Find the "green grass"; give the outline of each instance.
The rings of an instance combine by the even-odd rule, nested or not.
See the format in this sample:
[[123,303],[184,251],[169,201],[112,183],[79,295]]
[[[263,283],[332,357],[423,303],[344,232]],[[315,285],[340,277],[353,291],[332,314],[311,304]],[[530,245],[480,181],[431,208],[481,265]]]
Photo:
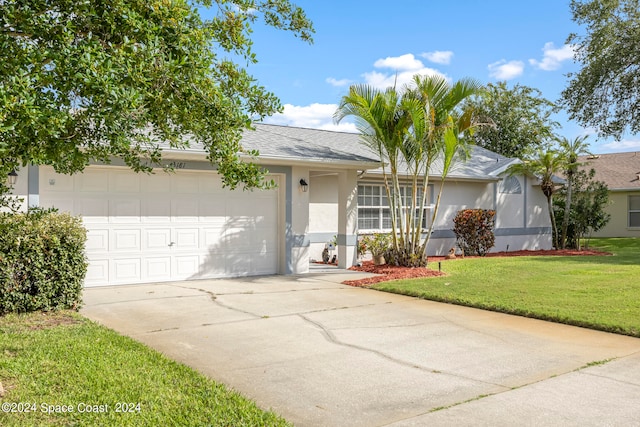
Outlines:
[[[0,401],[4,404],[0,413],[0,426],[208,426],[272,426],[289,425],[286,421],[271,412],[262,411],[251,401],[181,364],[174,362],[143,345],[96,324],[75,313],[61,312],[49,314],[36,313],[0,317],[0,380],[6,392]],[[71,405],[74,413],[47,413],[50,405]],[[100,413],[80,413],[84,405],[109,405],[96,408],[108,411]],[[22,409],[27,402],[33,412],[7,413],[7,404],[16,403],[12,409]],[[116,412],[120,402],[135,404],[119,407],[133,412]]]
[[640,337],[640,238],[622,239],[592,239],[590,247],[612,252],[614,256],[585,256],[561,257],[551,256],[459,259],[442,262],[442,270],[449,275],[442,277],[392,281],[373,285],[374,289],[414,296],[426,299],[469,306]]

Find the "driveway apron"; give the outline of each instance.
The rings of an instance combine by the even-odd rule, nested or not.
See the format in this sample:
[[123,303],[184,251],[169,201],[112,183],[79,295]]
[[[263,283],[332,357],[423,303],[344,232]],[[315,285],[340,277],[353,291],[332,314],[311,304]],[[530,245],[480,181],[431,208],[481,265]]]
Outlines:
[[363,278],[361,273],[337,271],[295,276],[276,276],[179,282],[85,289],[83,315],[143,343],[223,383],[256,401],[262,408],[271,409],[298,426],[536,425],[640,425],[640,339],[519,317],[341,285],[341,280]]

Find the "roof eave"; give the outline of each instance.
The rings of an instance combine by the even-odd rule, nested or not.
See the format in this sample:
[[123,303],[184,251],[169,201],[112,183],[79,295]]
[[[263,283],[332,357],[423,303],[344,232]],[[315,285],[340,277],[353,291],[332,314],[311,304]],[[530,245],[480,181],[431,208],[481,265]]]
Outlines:
[[[240,154],[240,159],[245,161],[263,165],[318,165],[357,169],[362,170],[367,169],[376,169],[382,166],[380,162],[373,161],[332,159],[311,158],[305,159],[283,156],[274,156],[262,155],[255,157],[243,154]],[[207,153],[201,150],[187,149],[165,149],[163,151],[168,159],[181,160],[193,160],[208,161]]]
[[512,159],[511,161],[489,173],[489,175],[493,176],[497,176],[502,174],[506,172],[506,171],[511,165],[521,163],[521,159]]
[[[496,182],[501,179],[498,177],[487,176],[487,177],[470,176],[466,176],[450,174],[445,178],[445,181],[454,181],[477,182]],[[363,177],[377,178],[381,178],[383,175],[382,171],[370,170]],[[440,180],[441,177],[438,175],[430,175],[429,178],[430,181],[435,180],[435,179]],[[411,175],[402,174],[400,179],[411,179]]]
[[359,160],[328,159],[312,158],[305,159],[283,156],[267,156],[261,155],[258,157],[254,157],[245,155],[241,155],[241,160],[253,162],[260,165],[289,165],[312,166],[347,168],[353,169],[364,170],[376,169],[380,167],[380,162]]
[[609,188],[609,191],[612,192],[638,192],[640,191],[640,187],[629,187],[627,188]]

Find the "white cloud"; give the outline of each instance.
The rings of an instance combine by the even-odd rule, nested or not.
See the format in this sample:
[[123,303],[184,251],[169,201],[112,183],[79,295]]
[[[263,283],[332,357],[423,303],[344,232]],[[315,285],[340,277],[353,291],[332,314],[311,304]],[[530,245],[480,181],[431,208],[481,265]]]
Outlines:
[[562,66],[562,62],[573,59],[574,55],[574,49],[573,45],[565,45],[559,48],[555,48],[553,42],[546,42],[543,48],[543,57],[541,61],[538,61],[534,59],[529,59],[529,63],[533,66],[542,70],[549,71],[557,70]]
[[432,52],[427,52],[420,55],[421,56],[429,61],[434,63],[446,65],[450,63],[451,59],[454,55],[452,51],[434,51]]
[[345,79],[341,79],[339,80],[332,77],[326,78],[326,82],[333,86],[337,87],[341,87],[349,85],[351,82],[351,80]]
[[383,59],[379,59],[374,63],[374,67],[379,68],[388,68],[396,70],[418,70],[424,67],[424,65],[421,60],[416,59],[413,54],[406,54],[396,57],[388,57]]
[[[356,125],[347,118],[339,124],[333,123],[333,116],[338,106],[337,104],[326,104],[315,103],[305,106],[300,106],[289,104],[284,104],[282,112],[265,119],[263,123],[289,126],[347,132],[357,133]],[[412,54],[407,54],[397,57],[389,57],[377,60],[373,65],[377,68],[388,68],[392,71],[372,71],[361,75],[365,83],[382,90],[395,85],[399,89],[410,83],[416,74],[425,75],[440,75],[448,80],[452,80],[436,69],[425,67],[423,63]],[[353,83],[351,80],[328,77],[325,82],[336,87],[343,87]]]
[[336,125],[333,121],[333,115],[339,105],[335,104],[323,104],[316,103],[306,106],[297,106],[285,103],[283,113],[279,113],[264,120],[264,123],[297,127],[318,129],[356,133],[357,130],[354,124],[346,121]]
[[582,131],[580,134],[580,136],[587,136],[585,137],[593,136],[597,136],[597,130],[593,127],[581,127]]
[[430,68],[424,67],[419,69],[410,71],[406,71],[395,74],[382,73],[375,71],[363,74],[365,81],[365,83],[382,90],[395,85],[396,88],[401,89],[403,85],[408,84],[413,80],[413,76],[417,74],[424,75],[440,75],[450,81],[449,77],[437,70]]
[[505,60],[501,60],[488,65],[489,73],[490,76],[498,80],[509,80],[519,76],[523,73],[524,69],[524,63],[521,61],[513,60],[508,62]]
[[634,139],[627,139],[620,141],[614,141],[605,143],[599,145],[599,147],[607,151],[605,152],[621,152],[640,151],[640,139],[632,140]]

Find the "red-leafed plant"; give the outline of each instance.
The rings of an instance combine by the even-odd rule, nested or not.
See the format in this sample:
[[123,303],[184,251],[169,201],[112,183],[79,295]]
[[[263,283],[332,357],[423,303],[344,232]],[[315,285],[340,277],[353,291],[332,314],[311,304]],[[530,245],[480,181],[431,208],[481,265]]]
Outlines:
[[454,219],[454,232],[456,236],[457,245],[461,248],[466,255],[478,255],[483,256],[494,246],[495,242],[494,228],[495,222],[495,210],[475,209],[465,209],[458,212]]

